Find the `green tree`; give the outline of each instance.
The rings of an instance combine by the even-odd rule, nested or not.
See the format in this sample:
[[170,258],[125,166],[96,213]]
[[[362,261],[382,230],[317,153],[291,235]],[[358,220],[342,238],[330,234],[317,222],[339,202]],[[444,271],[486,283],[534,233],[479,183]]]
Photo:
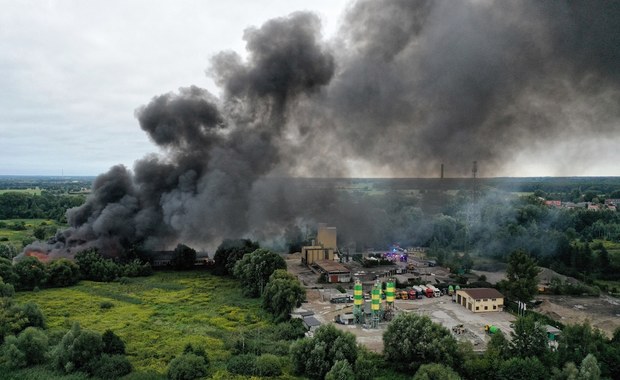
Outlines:
[[283,258],[279,255],[266,249],[259,249],[251,253],[243,256],[235,265],[233,273],[240,281],[245,295],[249,297],[259,297],[262,293],[264,288],[273,272],[278,269],[286,269],[286,263]]
[[506,338],[504,334],[500,331],[492,335],[485,352],[485,355],[492,358],[499,358],[504,360],[509,358],[511,349],[510,342]]
[[19,278],[17,274],[15,273],[14,268],[12,264],[12,261],[3,257],[0,257],[0,276],[4,282],[9,284],[16,285]]
[[501,380],[546,380],[549,378],[549,374],[546,368],[541,361],[534,357],[525,358],[515,357],[501,363],[498,371],[496,379]]
[[105,353],[89,362],[88,372],[96,378],[105,379],[118,379],[128,374],[132,371],[132,366],[126,356],[117,354],[111,355]]
[[530,301],[537,292],[538,279],[538,275],[540,271],[535,260],[529,254],[521,250],[514,252],[510,255],[506,275],[508,280],[504,283],[509,294],[513,299],[524,302]]
[[173,267],[178,270],[186,270],[194,268],[194,263],[196,259],[196,251],[193,249],[183,244],[178,244],[174,251],[172,262]]
[[326,375],[324,380],[354,380],[355,376],[352,367],[347,360],[337,360]]
[[526,316],[520,317],[515,321],[514,331],[511,334],[512,338],[510,344],[512,354],[521,358],[532,357],[544,357],[548,352],[547,334],[544,326],[535,320],[530,316]]
[[98,360],[103,352],[103,345],[101,335],[93,331],[85,330],[81,329],[79,323],[75,322],[70,330],[66,333],[58,344],[54,349],[52,355],[54,366],[59,370],[69,373],[76,371],[83,371],[92,372],[95,367],[92,362]]
[[119,277],[121,273],[121,268],[111,260],[103,258],[97,248],[92,248],[78,252],[75,256],[75,260],[79,267],[81,274],[81,278],[94,281],[98,281],[109,282]]
[[274,377],[282,375],[282,368],[281,360],[276,355],[270,354],[262,354],[256,358],[256,361],[255,365],[256,369],[256,375],[264,377]]
[[46,362],[46,354],[48,347],[48,339],[45,333],[40,329],[33,327],[28,327],[20,333],[17,337],[13,336],[7,337],[2,348],[2,360],[7,366],[17,368],[30,366]]
[[599,380],[601,377],[601,371],[599,367],[598,362],[595,356],[589,353],[583,360],[580,367],[579,372],[579,376],[580,380]]
[[18,253],[17,249],[11,244],[6,243],[8,244],[0,244],[0,258],[5,258],[9,260],[12,260]]
[[0,298],[8,298],[13,297],[15,293],[14,286],[11,284],[5,284],[1,276],[0,278]]
[[241,259],[244,255],[255,251],[260,248],[259,244],[248,239],[236,239],[238,240],[225,239],[217,249],[214,255],[214,259],[215,263],[214,272],[220,275],[225,275],[232,274],[236,262]]
[[102,335],[102,343],[103,347],[102,349],[104,353],[112,355],[125,355],[125,344],[122,339],[118,336],[111,330],[107,329]]
[[399,315],[391,321],[383,335],[384,349],[384,355],[387,361],[394,364],[400,371],[416,371],[420,365],[436,362],[441,363],[451,367],[457,363],[458,359],[457,343],[455,339],[446,328],[431,321],[428,316],[422,316],[412,313],[404,313]]
[[558,349],[557,351],[559,363],[561,365],[568,362],[579,363],[590,353],[597,355],[604,351],[606,339],[600,330],[596,329],[592,329],[590,323],[586,321],[582,324],[574,324],[565,326],[558,341]]
[[25,257],[17,262],[14,266],[14,270],[18,278],[17,283],[17,287],[20,289],[26,289],[30,290],[43,285],[46,281],[47,274],[45,265],[35,257]]
[[256,356],[253,354],[239,354],[241,355],[236,355],[229,359],[226,365],[227,370],[231,373],[238,375],[251,376],[256,374]]
[[289,319],[291,311],[296,307],[300,306],[305,297],[305,290],[296,278],[282,269],[277,269],[270,277],[264,291],[262,304],[265,309],[274,315],[275,320],[278,322]]
[[28,303],[22,305],[16,304],[12,298],[0,298],[0,343],[7,335],[16,335],[27,327],[36,327],[45,328],[45,320],[40,310],[36,304]]
[[305,338],[297,341],[292,344],[290,350],[291,358],[295,372],[309,377],[313,379],[323,379],[330,370],[336,361],[341,360],[347,361],[350,365],[356,361],[357,355],[357,347],[354,335],[350,333],[339,330],[331,324],[327,324],[318,328],[312,338]]
[[420,366],[412,380],[461,380],[460,376],[450,368],[444,365],[436,363],[431,364],[425,364]]
[[190,353],[185,353],[175,358],[169,363],[167,375],[169,380],[191,380],[205,376],[207,372],[207,364],[203,357]]
[[64,287],[76,284],[79,280],[80,274],[80,270],[77,264],[65,258],[54,260],[47,265],[47,285],[54,287]]

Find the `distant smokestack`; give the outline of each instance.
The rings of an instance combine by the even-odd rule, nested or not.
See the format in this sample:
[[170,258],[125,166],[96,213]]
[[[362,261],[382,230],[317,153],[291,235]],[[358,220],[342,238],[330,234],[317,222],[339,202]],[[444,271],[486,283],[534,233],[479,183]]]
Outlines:
[[478,169],[477,165],[477,161],[473,161],[472,174],[474,179],[477,178],[477,173]]
[[441,170],[440,177],[442,180],[444,177],[444,165],[442,162],[441,166]]

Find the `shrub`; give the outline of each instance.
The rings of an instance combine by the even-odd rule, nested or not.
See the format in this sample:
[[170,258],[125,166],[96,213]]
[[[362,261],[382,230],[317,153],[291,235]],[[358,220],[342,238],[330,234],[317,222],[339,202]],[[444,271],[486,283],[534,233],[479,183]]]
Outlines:
[[90,362],[98,359],[102,355],[103,346],[101,336],[95,332],[81,329],[79,323],[75,322],[72,327],[65,335],[53,351],[52,356],[55,367],[58,369],[68,373],[78,370],[88,370],[93,368]]
[[116,379],[129,374],[132,370],[131,362],[123,355],[115,355],[103,354],[98,358],[90,362],[88,372],[92,375],[104,379]]
[[79,280],[80,273],[80,269],[76,263],[64,258],[63,258],[50,262],[47,266],[48,279],[47,284],[52,287],[64,287],[76,284]]
[[125,344],[120,337],[119,337],[112,331],[108,329],[104,332],[102,336],[103,352],[107,354],[114,355],[125,355]]
[[173,359],[169,364],[168,371],[168,379],[173,380],[192,380],[206,375],[207,369],[207,365],[204,358],[191,353],[186,353]]
[[33,327],[29,327],[20,333],[18,337],[10,336],[6,339],[3,349],[2,361],[6,363],[8,366],[17,368],[44,363],[46,359],[46,354],[48,347],[48,339],[46,335],[42,330]]
[[104,301],[100,303],[100,308],[103,310],[111,309],[114,305],[112,302],[108,301]]
[[237,355],[230,358],[227,364],[227,370],[232,373],[240,375],[249,376],[256,374],[256,356],[251,354],[243,354],[241,355]]
[[257,358],[255,363],[256,373],[258,376],[269,377],[273,377],[278,376],[282,374],[281,364],[280,360],[277,356],[270,354],[263,354]]

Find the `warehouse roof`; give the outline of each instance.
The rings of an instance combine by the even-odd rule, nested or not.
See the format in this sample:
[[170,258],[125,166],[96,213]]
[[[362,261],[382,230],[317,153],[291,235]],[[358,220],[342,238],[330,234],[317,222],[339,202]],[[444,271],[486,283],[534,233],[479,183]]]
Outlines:
[[319,261],[315,261],[315,263],[314,264],[324,271],[330,273],[350,273],[350,270],[341,264],[335,261],[329,260],[321,260]]
[[504,296],[497,290],[493,288],[470,288],[466,289],[461,289],[458,291],[464,292],[474,299],[479,300],[479,299],[498,298],[503,298]]

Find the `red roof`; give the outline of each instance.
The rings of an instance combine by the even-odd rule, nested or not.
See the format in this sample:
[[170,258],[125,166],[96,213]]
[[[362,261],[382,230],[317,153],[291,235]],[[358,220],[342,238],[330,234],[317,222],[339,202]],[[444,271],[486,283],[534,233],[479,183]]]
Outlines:
[[504,296],[497,290],[493,288],[470,288],[466,289],[460,289],[459,291],[465,292],[467,294],[471,297],[476,300],[494,298],[503,298]]

